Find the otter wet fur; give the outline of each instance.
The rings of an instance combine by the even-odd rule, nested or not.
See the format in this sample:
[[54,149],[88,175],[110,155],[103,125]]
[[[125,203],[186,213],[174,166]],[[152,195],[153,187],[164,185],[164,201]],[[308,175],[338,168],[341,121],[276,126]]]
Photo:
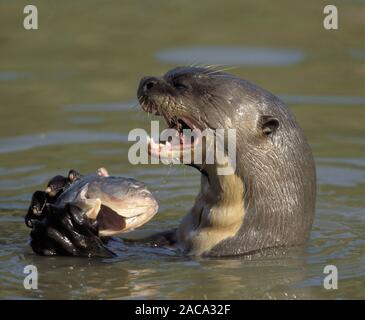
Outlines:
[[236,129],[236,169],[233,175],[218,175],[216,164],[191,164],[201,172],[201,189],[191,210],[183,219],[177,230],[177,243],[186,253],[194,255],[223,256],[253,253],[268,248],[293,246],[303,244],[309,236],[315,212],[316,184],[315,165],[310,147],[304,134],[294,116],[281,100],[267,91],[245,80],[213,68],[187,67],[178,67],[168,72],[162,77],[147,77],[142,79],[138,89],[138,98],[144,110],[164,117],[170,127],[173,118],[173,124],[182,123],[191,129]]
[[[315,165],[310,147],[304,134],[294,116],[285,104],[273,94],[248,81],[214,68],[198,67],[177,67],[161,77],[146,77],[141,80],[137,94],[142,110],[162,117],[170,128],[178,130],[181,142],[185,139],[183,129],[226,129],[236,129],[236,165],[231,175],[219,175],[217,164],[193,163],[189,164],[201,173],[201,185],[200,190],[191,209],[183,219],[177,229],[153,235],[147,238],[134,241],[146,245],[175,246],[188,255],[199,256],[220,256],[247,255],[273,248],[296,246],[305,243],[309,236],[315,213],[316,185]],[[174,156],[179,156],[177,149],[170,148],[167,153]]]

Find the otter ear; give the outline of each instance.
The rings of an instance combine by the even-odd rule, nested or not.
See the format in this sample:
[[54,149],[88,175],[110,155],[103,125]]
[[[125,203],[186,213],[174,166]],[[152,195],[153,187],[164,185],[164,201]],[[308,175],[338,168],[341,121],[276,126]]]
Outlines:
[[280,124],[278,119],[272,116],[267,115],[263,115],[265,116],[262,116],[260,120],[261,120],[260,123],[262,131],[265,135],[269,135],[275,132],[278,128]]

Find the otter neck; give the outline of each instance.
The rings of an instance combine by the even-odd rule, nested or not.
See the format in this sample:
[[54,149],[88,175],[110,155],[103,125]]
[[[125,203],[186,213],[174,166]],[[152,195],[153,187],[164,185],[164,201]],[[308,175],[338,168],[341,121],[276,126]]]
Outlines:
[[212,248],[221,241],[231,237],[234,237],[242,225],[245,213],[244,206],[244,186],[241,179],[236,175],[217,175],[214,168],[210,168],[206,173],[201,175],[201,188],[194,205],[187,216],[183,220],[178,230],[178,237],[180,244],[184,250],[193,255],[201,255],[208,252]]
[[[217,207],[222,205],[227,206],[243,206],[244,198],[244,186],[242,182],[241,178],[234,174],[230,175],[218,175],[216,168],[213,166],[207,170],[205,170],[206,174],[201,174],[201,189],[200,191],[203,197],[203,199],[206,205]],[[233,218],[233,215],[230,217]]]

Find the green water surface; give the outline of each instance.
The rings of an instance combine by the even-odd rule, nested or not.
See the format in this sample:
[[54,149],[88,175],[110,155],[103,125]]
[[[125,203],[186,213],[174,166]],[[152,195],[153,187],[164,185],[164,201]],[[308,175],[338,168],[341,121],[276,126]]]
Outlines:
[[[125,1],[67,0],[32,1],[39,10],[39,29],[27,31],[23,27],[23,9],[27,1],[0,0],[0,298],[102,299],[106,298],[201,299],[238,299],[365,298],[365,102],[365,59],[358,53],[355,58],[350,52],[365,52],[365,1],[332,1],[339,9],[339,30],[329,32],[323,28],[323,8],[327,1],[197,1],[187,0]],[[149,128],[151,117],[141,111],[134,99],[139,80],[142,76],[162,74],[175,65],[155,59],[158,52],[175,48],[192,48],[201,46],[256,48],[284,48],[302,51],[305,57],[296,64],[285,66],[239,65],[230,72],[248,79],[283,97],[310,96],[314,99],[288,103],[308,136],[316,159],[318,178],[318,188],[316,216],[310,240],[303,250],[291,250],[283,257],[243,259],[194,259],[179,257],[167,250],[126,247],[115,248],[120,255],[116,258],[103,260],[61,257],[47,258],[34,255],[29,247],[29,230],[22,221],[32,193],[42,187],[52,175],[66,173],[71,167],[87,174],[104,165],[113,174],[132,177],[145,181],[160,202],[160,211],[155,218],[137,231],[135,237],[174,227],[191,206],[199,187],[199,174],[190,167],[155,165],[132,166],[126,157],[131,143],[127,141],[127,133],[134,128]],[[35,264],[39,272],[39,290],[27,290],[23,288],[24,265]],[[339,277],[338,290],[323,289],[324,267],[330,264],[337,266]],[[324,102],[318,96],[333,97]]]

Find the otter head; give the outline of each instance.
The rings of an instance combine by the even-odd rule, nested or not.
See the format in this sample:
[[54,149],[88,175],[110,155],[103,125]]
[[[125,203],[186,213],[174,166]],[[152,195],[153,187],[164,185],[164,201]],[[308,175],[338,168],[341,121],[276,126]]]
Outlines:
[[[228,129],[233,129],[235,140],[235,151],[233,161],[229,165],[234,169],[230,175],[219,174],[220,161],[197,163],[193,161],[189,164],[202,171],[202,183],[201,190],[191,211],[184,219],[179,229],[179,239],[185,250],[197,254],[213,254],[220,255],[244,253],[271,247],[293,245],[303,243],[309,233],[313,218],[315,197],[315,171],[311,150],[303,133],[293,115],[283,102],[267,91],[247,81],[229,74],[208,68],[194,67],[180,67],[167,72],[162,78],[152,77],[143,78],[138,89],[138,98],[143,109],[148,112],[163,116],[169,127],[177,130],[180,142],[177,147],[168,145],[167,154],[180,157],[186,148],[193,149],[196,143],[202,143],[204,157],[211,146],[201,137],[192,140],[184,134],[184,129],[195,129],[227,132]],[[152,146],[157,147],[157,153],[161,154],[161,149],[167,144],[151,141]],[[225,134],[223,152],[227,155],[230,141]]]

